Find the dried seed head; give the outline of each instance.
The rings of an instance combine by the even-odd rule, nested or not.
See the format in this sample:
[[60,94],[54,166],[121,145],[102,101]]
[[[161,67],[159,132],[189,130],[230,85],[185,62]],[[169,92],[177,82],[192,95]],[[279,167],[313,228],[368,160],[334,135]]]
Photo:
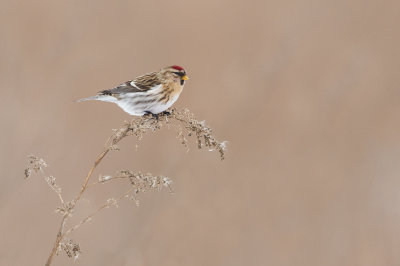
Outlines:
[[65,239],[59,243],[56,254],[59,255],[63,250],[69,258],[74,258],[75,261],[76,260],[78,259],[81,253],[80,247],[79,244],[74,243],[71,239]]
[[48,165],[43,159],[33,155],[29,155],[28,158],[28,164],[24,172],[25,176],[25,179],[29,178],[33,171],[36,172],[43,171],[44,168],[48,167]]
[[165,124],[170,125],[173,121],[178,122],[174,124],[178,132],[177,138],[180,140],[181,144],[188,148],[188,141],[186,137],[196,136],[197,146],[200,149],[205,147],[212,151],[217,150],[220,154],[221,161],[225,158],[226,142],[219,142],[212,134],[212,129],[205,124],[205,121],[200,121],[196,120],[193,114],[188,109],[184,109],[178,112],[174,107],[169,111],[169,115],[164,113],[158,114],[158,118],[155,118],[150,115],[147,115],[134,119],[130,123],[125,123],[122,128],[115,130],[109,142],[109,150],[114,150],[113,146],[124,137],[130,135],[135,136],[138,141],[142,139],[145,133],[158,130]]
[[45,178],[45,179],[49,186],[58,194],[62,193],[61,192],[61,188],[56,184],[56,178],[52,176],[48,176],[46,177]]
[[117,208],[118,208],[118,201],[114,198],[109,198],[106,202],[107,207],[114,206]]

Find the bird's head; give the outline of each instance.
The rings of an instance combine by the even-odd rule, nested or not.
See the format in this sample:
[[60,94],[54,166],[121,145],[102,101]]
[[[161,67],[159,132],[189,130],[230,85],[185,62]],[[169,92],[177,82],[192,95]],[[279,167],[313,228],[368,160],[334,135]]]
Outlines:
[[178,83],[178,82],[183,86],[186,80],[190,79],[189,78],[186,73],[186,72],[182,67],[175,65],[171,66],[169,66],[162,69],[161,72],[167,79],[172,79],[173,81]]

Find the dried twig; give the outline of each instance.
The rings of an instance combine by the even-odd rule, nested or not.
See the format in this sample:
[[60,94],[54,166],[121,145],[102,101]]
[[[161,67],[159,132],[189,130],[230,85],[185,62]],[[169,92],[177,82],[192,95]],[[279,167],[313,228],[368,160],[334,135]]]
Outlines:
[[[152,131],[156,131],[166,125],[175,127],[178,133],[178,137],[183,145],[188,149],[188,142],[187,137],[195,136],[197,140],[197,147],[200,149],[205,147],[212,151],[217,150],[222,161],[225,157],[226,142],[219,142],[212,134],[211,128],[207,127],[204,122],[196,120],[191,112],[186,109],[179,111],[172,109],[169,113],[159,114],[156,118],[149,115],[144,116],[134,119],[130,122],[125,122],[121,128],[114,130],[112,135],[108,139],[105,144],[104,148],[97,158],[87,174],[77,195],[72,201],[65,202],[62,196],[61,189],[56,183],[56,179],[52,176],[46,176],[45,180],[51,188],[58,196],[62,205],[55,210],[62,214],[62,219],[56,235],[55,242],[47,260],[46,265],[51,265],[54,255],[59,254],[62,250],[70,257],[77,259],[81,253],[79,245],[74,243],[68,236],[81,226],[89,221],[98,213],[102,210],[112,206],[118,206],[118,203],[125,197],[131,198],[138,205],[138,201],[136,195],[142,192],[154,190],[157,191],[167,187],[172,194],[172,181],[168,178],[164,176],[154,176],[149,173],[145,174],[128,170],[118,171],[114,176],[100,176],[98,181],[89,183],[96,168],[110,151],[118,151],[119,147],[117,145],[122,139],[128,136],[135,136],[138,141],[142,139],[145,133]],[[123,193],[116,198],[110,198],[93,212],[68,229],[65,229],[68,219],[72,214],[82,196],[88,188],[98,184],[104,184],[117,179],[128,181],[129,190]],[[42,172],[44,175],[44,170],[48,165],[44,160],[38,157],[31,155],[25,172],[25,179],[29,178],[32,172]]]

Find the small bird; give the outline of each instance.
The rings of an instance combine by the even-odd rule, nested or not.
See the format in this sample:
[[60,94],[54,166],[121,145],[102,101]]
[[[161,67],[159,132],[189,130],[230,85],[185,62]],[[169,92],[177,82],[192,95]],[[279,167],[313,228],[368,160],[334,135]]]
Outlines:
[[182,91],[185,83],[189,78],[186,74],[186,72],[182,67],[175,65],[164,68],[157,72],[148,73],[126,82],[112,89],[100,91],[97,95],[81,99],[76,102],[80,102],[90,100],[95,100],[115,103],[126,112],[131,115],[138,116],[149,114],[156,116],[160,113],[164,112],[175,103]]

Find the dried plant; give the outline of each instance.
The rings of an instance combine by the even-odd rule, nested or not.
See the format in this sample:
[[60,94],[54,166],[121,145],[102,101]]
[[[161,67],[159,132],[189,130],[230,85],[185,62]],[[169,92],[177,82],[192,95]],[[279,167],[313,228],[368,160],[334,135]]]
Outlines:
[[[173,108],[169,112],[160,114],[157,116],[146,115],[135,119],[129,122],[125,122],[121,128],[113,130],[113,134],[109,138],[106,143],[103,150],[97,158],[85,178],[78,194],[70,201],[64,201],[61,188],[57,185],[55,177],[46,174],[44,169],[49,166],[43,159],[32,155],[28,156],[28,165],[25,171],[25,178],[28,179],[34,171],[36,173],[40,172],[45,176],[45,180],[52,190],[58,195],[61,204],[55,211],[63,216],[51,251],[46,263],[46,265],[51,265],[54,255],[59,255],[63,250],[67,256],[77,260],[81,252],[79,244],[74,243],[68,236],[81,226],[89,221],[102,210],[113,206],[118,207],[119,202],[124,198],[129,198],[139,205],[137,196],[140,192],[153,191],[158,191],[166,187],[172,194],[172,180],[164,176],[155,176],[150,173],[145,174],[128,170],[122,170],[118,171],[113,175],[101,175],[97,181],[90,182],[94,171],[106,155],[111,151],[118,151],[119,147],[117,145],[122,139],[128,136],[135,136],[138,142],[143,138],[144,134],[150,131],[156,131],[160,129],[165,125],[169,127],[174,127],[177,131],[180,142],[188,149],[188,137],[195,136],[199,150],[204,147],[211,151],[218,151],[222,161],[225,158],[226,142],[220,142],[213,136],[211,128],[207,127],[203,121],[198,121],[190,111],[186,109],[179,111]],[[109,183],[114,180],[125,180],[127,183],[127,190],[115,198],[113,197],[108,199],[100,206],[81,220],[76,224],[68,227],[68,220],[73,214],[79,201],[88,188],[96,185]]]

